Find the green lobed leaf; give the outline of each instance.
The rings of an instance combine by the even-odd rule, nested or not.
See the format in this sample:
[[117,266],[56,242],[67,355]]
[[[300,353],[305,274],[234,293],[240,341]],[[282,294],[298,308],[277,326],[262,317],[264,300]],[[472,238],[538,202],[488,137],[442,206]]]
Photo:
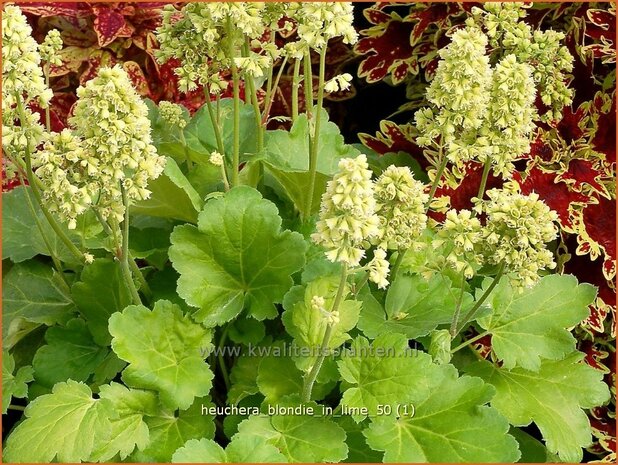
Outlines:
[[268,167],[269,171],[280,187],[294,203],[304,217],[308,217],[319,210],[321,194],[325,191],[327,181],[336,172],[339,160],[343,158],[354,158],[361,153],[351,145],[346,145],[337,125],[328,121],[328,113],[322,109],[322,118],[317,156],[315,187],[310,210],[308,205],[311,181],[309,172],[309,161],[310,157],[308,140],[310,123],[306,115],[299,115],[290,131],[281,130],[267,131],[265,137],[265,145],[263,160]]
[[[384,405],[405,404],[411,402],[416,390],[423,389],[421,378],[419,374],[430,369],[431,363],[431,357],[423,353],[418,353],[409,349],[407,339],[403,334],[385,333],[376,338],[372,343],[362,337],[356,338],[349,349],[342,352],[342,357],[338,363],[339,371],[343,380],[350,384],[344,393],[341,403],[348,407],[367,408],[369,416],[373,416],[379,413],[378,407]],[[352,415],[356,422],[363,420],[367,416],[360,413]]]
[[285,293],[294,284],[291,275],[302,267],[307,246],[301,234],[289,231],[281,231],[281,219],[278,215],[276,206],[263,198],[257,190],[246,186],[239,186],[231,190],[222,198],[210,200],[200,214],[197,227],[186,225],[176,227],[171,237],[172,245],[169,252],[173,265],[180,274],[178,282],[178,294],[191,306],[198,307],[194,317],[210,326],[222,324],[234,318],[246,307],[250,316],[259,320],[273,318],[278,314],[275,304],[281,301]]
[[24,413],[26,418],[11,433],[6,441],[3,453],[4,462],[27,462],[32,463],[51,462],[54,458],[60,462],[74,462],[88,461],[93,451],[110,439],[111,430],[110,417],[114,413],[109,399],[93,399],[91,389],[84,384],[70,380],[65,383],[59,383],[55,385],[51,394],[42,395],[30,403]]
[[213,417],[202,413],[202,405],[206,408],[213,406],[206,398],[196,400],[189,409],[178,412],[170,410],[159,410],[154,416],[145,416],[145,421],[148,427],[150,435],[150,441],[147,447],[142,451],[137,451],[128,457],[127,462],[154,462],[165,463],[170,461],[175,451],[185,444],[188,440],[204,438],[209,439],[214,438],[215,428]]
[[[265,396],[265,402],[275,404],[285,396],[298,393],[302,391],[303,383],[303,376],[296,366],[293,360],[288,356],[277,356],[272,354],[262,358],[259,364],[256,382],[260,392]],[[283,341],[279,341],[269,347],[271,348],[279,347],[283,350]]]
[[28,394],[28,387],[27,383],[33,381],[33,368],[29,366],[20,367],[15,374],[15,361],[12,354],[5,350],[2,356],[2,414],[6,413],[13,397],[18,398],[26,398]]
[[[257,375],[253,380],[265,398],[265,403],[275,404],[285,397],[302,392],[304,372],[298,369],[293,356],[298,351],[297,347],[284,340],[279,340],[269,345],[263,344],[258,348],[258,352],[263,354],[257,359],[253,357],[254,363],[258,364]],[[334,387],[331,379],[327,379],[329,362],[327,358],[324,364],[312,391],[312,401],[324,398]]]
[[211,388],[213,375],[202,355],[212,348],[210,332],[183,314],[179,307],[167,301],[158,300],[152,311],[142,306],[129,306],[121,313],[116,313],[111,316],[109,322],[109,330],[113,337],[112,348],[119,357],[129,363],[122,376],[123,381],[128,385],[137,388],[152,389],[158,391],[163,404],[168,407],[186,409],[191,405],[196,397],[206,396]]
[[265,336],[265,324],[252,318],[244,317],[242,315],[228,325],[228,335],[231,340],[239,344],[258,344]]
[[[279,130],[267,131],[265,137],[265,150],[264,161],[270,166],[288,172],[307,172],[309,168],[309,146],[308,142],[309,130],[309,121],[306,114],[300,114],[290,130]],[[343,158],[354,158],[361,153],[354,147],[345,143],[338,127],[335,123],[328,121],[328,113],[322,108],[318,153],[317,166],[317,172],[330,176],[337,172],[339,160]]]
[[[212,122],[206,105],[203,105],[194,115],[185,129],[185,135],[188,148],[199,153],[210,153],[218,150]],[[239,115],[240,123],[240,151],[241,161],[247,160],[249,155],[255,155],[257,140],[254,109],[252,105],[241,102]],[[234,117],[233,107],[234,103],[232,98],[220,99],[219,106],[220,119],[219,124],[226,158],[231,161],[233,151]],[[213,107],[217,106],[213,102]]]
[[150,264],[154,265],[158,269],[163,269],[168,260],[168,256],[167,252],[170,245],[169,236],[171,232],[171,227],[169,230],[160,228],[154,228],[150,227],[145,229],[131,228],[129,236],[129,248],[133,257],[137,259],[144,259]]
[[189,441],[181,448],[176,451],[172,458],[172,463],[287,463],[286,458],[278,450],[274,445],[267,443],[259,437],[236,434],[228,445],[225,450],[213,440],[203,439],[199,440],[195,439]]
[[82,269],[81,280],[72,285],[72,296],[80,312],[84,317],[95,342],[102,346],[107,345],[112,341],[108,329],[108,320],[113,313],[121,311],[132,302],[131,294],[123,278],[119,262],[109,259],[97,259],[91,264]]
[[[51,255],[36,222],[37,217],[40,222],[45,235],[51,245],[52,253],[62,261],[75,264],[76,259],[53,230],[49,223],[35,202],[33,195],[30,192],[30,197],[36,212],[36,218],[32,213],[29,206],[27,196],[30,191],[30,187],[24,186],[18,186],[10,191],[1,193],[3,206],[2,211],[2,259],[10,258],[14,263],[22,262],[38,255]],[[61,225],[65,232],[75,244],[79,244],[79,239],[65,227]]]
[[558,360],[575,350],[576,340],[567,328],[577,325],[589,315],[588,306],[594,301],[596,294],[595,288],[588,284],[578,284],[576,277],[569,275],[549,275],[544,277],[533,287],[518,294],[505,279],[498,284],[487,301],[493,311],[491,315],[478,319],[479,325],[492,334],[492,348],[502,361],[505,368],[510,369],[516,366],[535,371],[539,369],[543,358],[547,359]]
[[175,269],[170,265],[160,270],[150,274],[147,278],[147,280],[152,292],[152,301],[155,302],[158,300],[168,300],[182,308],[185,313],[189,313],[189,308],[184,300],[180,297],[178,295],[176,291],[179,275]]
[[[329,311],[332,309],[339,285],[339,277],[328,277],[315,280],[304,286],[296,286],[289,291],[284,298],[284,305],[285,311],[281,317],[288,333],[294,338],[294,342],[298,347],[307,349],[308,355],[301,358],[297,363],[301,369],[306,369],[312,365],[318,357],[321,346],[328,323],[322,311],[312,308],[311,301],[314,296],[319,296],[325,299],[324,308]],[[349,333],[357,324],[361,307],[361,302],[352,300],[344,300],[350,290],[346,287],[338,309],[339,315],[339,322],[332,324],[331,336],[326,349],[336,349],[350,338]]]
[[343,428],[346,433],[346,443],[349,449],[349,453],[345,463],[382,463],[383,452],[374,450],[368,446],[366,439],[363,432],[367,425],[368,421],[357,423],[348,415],[341,415],[335,420],[338,425]]
[[559,462],[559,458],[553,454],[550,454],[544,444],[529,434],[516,427],[511,427],[509,433],[511,435],[517,440],[519,448],[521,452],[521,456],[518,462],[521,463],[536,463]]
[[99,462],[108,461],[118,455],[122,461],[137,447],[141,450],[145,449],[150,440],[148,427],[144,420],[145,415],[154,416],[158,411],[158,400],[154,392],[131,389],[117,383],[110,383],[110,385],[101,386],[100,397],[110,401],[116,416],[111,422],[111,439],[98,447],[91,456],[91,460]]
[[508,462],[517,461],[520,455],[517,442],[513,437],[507,434],[509,427],[508,422],[494,409],[483,405],[493,396],[493,389],[477,378],[465,377],[457,378],[456,368],[445,365],[439,367],[434,365],[435,369],[423,376],[432,392],[424,398],[420,397],[414,401],[415,413],[412,417],[397,418],[390,416],[373,421],[365,432],[368,444],[373,448],[384,451],[384,462],[406,462],[410,463],[427,462],[454,463],[464,462],[483,463]]
[[148,188],[151,192],[150,197],[131,206],[131,213],[166,218],[170,218],[193,223],[197,221],[198,212],[202,209],[203,202],[200,196],[182,172],[175,161],[168,157],[163,173],[156,179],[150,181]]
[[[3,344],[5,348],[10,348],[26,334],[21,330],[24,322],[42,324],[50,326],[57,323],[63,323],[69,320],[75,310],[75,306],[70,296],[62,286],[60,279],[50,267],[37,261],[34,260],[15,264],[3,278],[3,310],[2,314]],[[30,325],[30,330],[35,328]]]
[[[364,302],[358,327],[369,337],[374,337],[385,332],[395,332],[404,334],[410,338],[416,338],[427,335],[441,324],[451,323],[456,310],[461,289],[452,287],[450,279],[440,274],[433,275],[428,281],[419,275],[412,275],[400,274],[390,287],[387,293],[384,310],[377,301],[365,292],[359,296]],[[465,313],[472,303],[472,296],[464,291],[461,306],[461,314]]]
[[[151,131],[153,142],[159,154],[171,157],[179,163],[185,161],[188,155],[193,159],[200,159],[198,158],[205,155],[202,153],[198,153],[184,146],[181,135],[181,130],[177,127],[171,125],[161,118],[158,106],[152,100],[144,99],[149,111],[149,118],[151,122]],[[189,114],[187,109],[181,106],[185,120],[189,120]]]
[[[289,462],[311,463],[328,462],[338,462],[343,460],[347,457],[348,449],[345,443],[345,431],[329,418],[316,415],[274,415],[269,417],[263,416],[252,416],[240,423],[237,434],[251,438],[257,438],[275,446]],[[301,404],[296,397],[292,397],[278,403],[282,406],[297,406]],[[313,407],[317,413],[321,412],[321,409],[316,403],[312,402],[303,405]]]
[[590,423],[584,409],[601,405],[609,399],[608,386],[602,381],[603,373],[581,362],[583,354],[577,352],[560,361],[543,360],[537,372],[517,368],[510,370],[499,368],[487,362],[479,362],[467,367],[466,371],[485,380],[496,388],[496,394],[490,404],[499,411],[515,426],[525,426],[534,421],[543,435],[549,452],[558,454],[562,461],[576,463],[582,460],[582,447],[588,446],[592,441]]
[[[385,452],[384,462],[502,462],[515,461],[519,456],[516,440],[506,434],[509,427],[508,423],[495,409],[485,406],[494,393],[494,389],[479,378],[458,377],[457,369],[451,365],[435,365],[427,353],[408,350],[408,340],[403,334],[386,334],[378,336],[371,345],[364,337],[355,339],[348,353],[344,352],[339,365],[341,376],[350,385],[345,391],[341,402],[345,407],[366,408],[372,421],[364,433],[371,448]],[[366,416],[359,413],[351,415],[357,422]]]
[[55,326],[48,329],[45,335],[46,345],[42,346],[36,353],[33,360],[35,378],[38,384],[51,388],[56,383],[70,379],[74,381],[81,381],[86,382],[109,353],[108,349],[96,344],[82,319],[76,318],[71,320],[64,326]]
[[[227,403],[231,405],[236,405],[242,400],[259,392],[257,380],[259,366],[261,361],[265,355],[256,350],[266,346],[263,344],[246,348],[235,361],[230,374],[231,386],[227,394]],[[269,339],[265,343],[270,344]]]

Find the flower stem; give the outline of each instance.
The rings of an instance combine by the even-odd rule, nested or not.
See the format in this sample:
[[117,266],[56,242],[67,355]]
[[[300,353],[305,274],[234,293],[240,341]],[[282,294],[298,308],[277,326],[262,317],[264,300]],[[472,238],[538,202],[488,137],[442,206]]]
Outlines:
[[303,62],[304,68],[304,84],[305,106],[307,115],[309,118],[312,110],[313,102],[313,80],[311,58],[310,51],[306,51]]
[[313,200],[314,195],[317,171],[317,162],[319,141],[324,92],[325,69],[327,45],[325,44],[320,53],[318,94],[317,95],[317,104],[315,118],[315,126],[311,149],[309,164],[310,182],[307,211],[310,216]]
[[125,209],[125,213],[123,222],[122,241],[122,250],[120,260],[122,273],[131,293],[134,305],[141,305],[142,303],[133,279],[129,265],[129,250],[128,246],[129,242],[129,204],[127,194],[125,188],[121,185],[122,198]]
[[190,157],[189,151],[185,137],[184,133],[184,129],[180,128],[179,127],[180,140],[183,147],[184,154],[186,159],[187,167],[190,171],[192,169],[193,165],[192,161]]
[[[43,225],[39,218],[31,198],[31,194],[28,189],[25,189],[25,195],[27,203],[37,227],[53,262],[54,266],[58,272],[63,286],[68,293],[70,293],[70,288],[68,284],[60,261],[55,255],[51,244],[43,227]],[[19,173],[20,184],[24,185],[25,183],[22,173]]]
[[403,261],[405,255],[407,251],[407,249],[400,248],[399,250],[398,248],[398,255],[394,265],[391,272],[391,281],[393,281],[396,279],[398,271]]
[[490,170],[491,164],[491,159],[488,157],[485,162],[483,171],[481,181],[477,195],[478,200],[482,200],[483,197],[486,189],[486,186]]
[[484,332],[470,339],[465,341],[461,344],[453,349],[451,349],[451,353],[454,353],[471,344],[481,339],[489,334],[489,330]]
[[128,261],[130,268],[137,279],[140,285],[140,289],[149,302],[152,298],[152,291],[142,272],[129,250],[128,253]]
[[[30,147],[29,141],[27,141],[25,148],[26,175],[34,197],[41,210],[54,231],[72,254],[82,263],[85,262],[84,254],[79,250],[62,229],[58,223],[45,206],[42,200],[41,195],[36,182],[32,166]],[[25,121],[24,114],[23,104],[19,95],[16,96],[18,113],[21,121]]]
[[[50,106],[51,102],[50,101],[45,109],[45,123],[47,132],[51,132],[51,123]],[[43,70],[45,78],[45,82],[46,88],[50,88],[50,63],[44,63]]]
[[361,280],[354,288],[354,296],[357,297],[360,292],[364,287],[367,283],[369,279],[369,273],[365,272],[362,279]]
[[[262,118],[262,125],[266,126],[275,97],[279,82],[285,67],[287,63],[287,55],[283,60],[276,77],[273,85],[273,89],[271,93],[267,94],[266,99],[266,103],[264,111]],[[297,95],[297,88],[296,93]]]
[[461,307],[463,299],[465,278],[465,269],[462,272],[462,279],[460,292],[458,298],[456,309],[450,328],[450,333],[453,338],[455,336],[459,318],[461,310]]
[[299,58],[295,58],[292,86],[292,124],[298,119],[299,110],[298,106],[298,100],[300,80],[300,67],[303,60]]
[[[257,151],[259,152],[262,150],[264,141],[264,134],[261,113],[257,96],[257,92],[254,80],[250,74],[245,72],[244,75],[245,84],[248,88],[254,112],[257,135]],[[243,52],[245,56],[249,56],[250,48],[248,38],[243,45]]]
[[[302,400],[304,402],[309,402],[311,398],[312,389],[325,359],[328,346],[332,334],[333,326],[331,323],[327,324],[322,343],[320,347],[318,358],[309,373],[305,376],[303,385]],[[343,298],[344,290],[347,282],[348,272],[347,264],[344,264],[342,268],[341,277],[338,290],[330,313],[332,313],[337,311]]]
[[231,182],[232,186],[237,186],[239,182],[240,148],[240,85],[239,72],[235,62],[234,42],[231,40],[233,36],[233,26],[230,18],[228,19],[227,26],[228,43],[229,41],[228,57],[230,61],[233,83],[233,142],[232,165],[232,175]]
[[218,348],[218,355],[217,353],[219,367],[227,390],[229,391],[231,385],[229,376],[226,364],[223,355],[223,348],[227,339],[228,330],[230,325],[227,325],[223,330],[219,341]]
[[498,272],[490,285],[487,289],[479,299],[469,311],[461,320],[461,326],[451,335],[454,337],[462,331],[466,325],[470,321],[474,318],[475,314],[481,306],[487,299],[495,287],[496,287],[504,273],[505,265],[503,261],[500,265]]
[[444,155],[442,146],[440,146],[439,153],[439,165],[435,177],[431,186],[428,200],[426,204],[426,210],[429,210],[430,205],[433,200],[442,176],[446,167],[447,161],[447,157]]
[[225,151],[222,137],[221,132],[219,125],[219,121],[212,106],[212,103],[210,97],[210,89],[206,87],[205,91],[206,103],[217,145],[217,149],[221,154],[225,156]]
[[225,162],[220,166],[221,176],[224,184],[224,188],[226,192],[230,190],[230,186],[226,172],[225,166]]

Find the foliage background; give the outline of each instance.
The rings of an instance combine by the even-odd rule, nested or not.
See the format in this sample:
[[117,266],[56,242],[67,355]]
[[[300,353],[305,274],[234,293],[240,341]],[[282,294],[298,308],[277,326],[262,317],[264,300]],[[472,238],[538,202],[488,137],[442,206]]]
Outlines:
[[[535,3],[525,20],[537,26],[563,31],[575,64],[571,86],[575,91],[574,103],[556,125],[539,125],[531,153],[517,163],[516,179],[525,194],[536,191],[546,203],[560,215],[560,269],[600,288],[588,319],[576,329],[580,350],[586,353],[586,363],[604,372],[615,399],[616,271],[615,137],[616,117],[615,82],[615,7],[607,3]],[[330,96],[327,103],[331,119],[339,125],[348,143],[357,142],[357,134],[363,144],[379,153],[404,152],[426,167],[420,148],[415,143],[415,131],[410,121],[414,110],[423,106],[424,89],[433,76],[438,60],[437,51],[449,43],[449,31],[463,24],[474,3],[395,4],[387,2],[357,5],[358,23],[362,38],[353,49],[337,41],[330,45],[327,77],[346,71],[356,76],[352,90]],[[186,94],[177,92],[173,61],[159,66],[153,57],[157,44],[154,33],[163,3],[40,3],[22,5],[40,43],[49,29],[61,29],[64,42],[61,65],[52,67],[54,96],[52,110],[53,130],[64,128],[74,102],[76,88],[94,76],[100,67],[120,63],[130,75],[140,94],[156,102],[166,100],[181,103],[192,113],[205,102],[202,89]],[[596,441],[589,450],[591,458],[609,460],[616,459],[615,404],[589,411]],[[469,164],[463,182],[442,186],[436,195],[448,197],[452,208],[469,208],[480,183],[481,165]],[[290,115],[291,69],[285,69],[273,105],[273,115]],[[477,349],[488,355],[491,340],[480,340]],[[490,179],[489,188],[498,186],[497,179]],[[3,184],[3,190],[9,190],[14,186]],[[272,121],[273,127],[284,123]]]

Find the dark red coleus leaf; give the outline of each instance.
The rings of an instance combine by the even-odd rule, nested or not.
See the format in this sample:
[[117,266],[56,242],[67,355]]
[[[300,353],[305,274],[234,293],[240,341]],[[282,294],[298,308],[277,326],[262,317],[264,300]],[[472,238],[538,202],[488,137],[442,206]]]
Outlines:
[[[478,354],[481,358],[486,359],[491,354],[492,346],[492,339],[491,335],[486,335],[478,340],[471,345],[476,350]],[[478,334],[475,330],[465,337],[469,339],[477,335]]]
[[604,40],[611,44],[613,44],[616,34],[616,23],[615,6],[613,11],[609,7],[607,10],[599,9],[591,9],[587,10],[586,14],[588,21],[585,31],[585,35],[596,40]]
[[408,153],[420,163],[423,168],[427,167],[428,163],[423,154],[423,150],[414,142],[415,136],[413,126],[409,124],[399,125],[391,121],[384,120],[380,122],[380,132],[377,132],[375,137],[364,133],[359,133],[359,138],[363,144],[378,153],[383,154],[391,152],[403,152]]
[[563,111],[563,117],[559,121],[555,122],[555,126],[562,139],[569,145],[584,136],[584,129],[587,122],[585,118],[587,112],[584,106],[580,106],[574,113],[570,107],[565,107]]
[[438,3],[434,2],[424,4],[418,7],[421,9],[411,12],[403,21],[415,23],[411,35],[411,43],[415,44],[431,24],[436,24],[440,30],[448,26],[450,17],[461,13],[463,8],[457,3]]
[[[54,110],[53,105],[50,109],[50,126],[51,130],[55,132],[59,132],[63,130],[66,126],[66,120],[63,121]],[[46,117],[45,110],[35,103],[30,103],[29,107],[33,112],[38,113],[40,118],[39,120],[41,124],[46,125]]]
[[127,61],[123,63],[123,68],[131,80],[133,85],[138,93],[142,96],[147,97],[151,96],[148,82],[140,66],[136,62],[132,61]]
[[540,169],[537,165],[533,165],[526,173],[522,174],[518,172],[514,172],[513,178],[519,185],[523,194],[528,195],[534,192],[553,210],[557,213],[562,227],[572,231],[574,226],[573,219],[573,206],[576,204],[585,204],[591,201],[589,197],[581,193],[571,190],[566,182],[560,180],[555,172],[547,172]]
[[95,15],[94,24],[94,29],[98,38],[98,43],[100,47],[106,46],[119,37],[130,37],[134,29],[129,26],[125,20],[125,16],[122,12],[118,11],[111,5],[100,4],[92,7]]
[[579,253],[590,253],[592,260],[596,259],[599,255],[603,256],[603,271],[608,280],[614,278],[616,271],[616,203],[615,199],[607,199],[604,197],[597,197],[598,203],[591,203],[586,206],[581,213],[581,226],[579,232],[578,239],[579,245],[577,249]]
[[608,373],[610,370],[603,361],[603,360],[608,358],[609,352],[600,348],[594,341],[587,339],[589,340],[579,340],[578,349],[585,354],[585,362],[590,366],[604,373]]
[[597,440],[599,445],[606,451],[616,452],[616,433],[615,420],[609,418],[605,421],[593,418],[590,421],[594,436]]
[[[583,322],[583,326],[587,327],[597,333],[603,333],[608,329],[613,332],[615,325],[613,318],[616,303],[616,294],[613,282],[608,280],[604,274],[599,259],[593,260],[589,254],[583,254],[574,253],[577,247],[577,240],[575,235],[569,235],[565,241],[567,249],[571,251],[569,260],[565,263],[564,272],[575,275],[580,282],[590,283],[598,288],[597,301],[589,307],[591,312],[588,318]],[[609,315],[613,319],[606,323]]]
[[527,156],[532,159],[538,158],[543,162],[547,163],[551,163],[555,155],[553,149],[546,141],[541,132],[539,132],[534,140],[531,144],[530,152]]
[[64,16],[78,18],[84,18],[92,15],[92,8],[88,3],[82,2],[31,2],[19,5],[22,11],[43,17],[56,16]]
[[[473,208],[472,199],[477,196],[480,186],[482,178],[483,164],[476,162],[471,162],[466,164],[463,170],[462,178],[458,186],[454,188],[447,185],[443,185],[437,188],[435,198],[446,196],[450,197],[450,207],[457,210],[468,209]],[[496,177],[490,172],[486,185],[486,190],[501,187],[503,183],[502,179]]]
[[565,182],[570,185],[571,189],[581,192],[583,186],[588,185],[595,189],[599,193],[605,194],[607,190],[602,184],[600,179],[604,174],[597,168],[597,164],[590,160],[574,158],[568,161],[568,167],[566,171],[558,176],[557,179]]
[[611,97],[611,105],[606,105],[606,98],[608,97],[601,93],[596,95],[594,101],[594,108],[597,112],[598,118],[596,122],[596,131],[591,143],[592,147],[605,155],[605,163],[610,171],[615,169],[616,157],[616,96],[614,91]]
[[410,36],[414,28],[413,23],[403,22],[400,16],[391,12],[389,21],[360,32],[367,36],[360,39],[354,49],[357,53],[369,56],[361,62],[357,76],[366,78],[367,82],[378,82],[397,68],[397,82],[401,82],[408,73],[418,74],[418,63],[413,54],[413,48],[410,42]]

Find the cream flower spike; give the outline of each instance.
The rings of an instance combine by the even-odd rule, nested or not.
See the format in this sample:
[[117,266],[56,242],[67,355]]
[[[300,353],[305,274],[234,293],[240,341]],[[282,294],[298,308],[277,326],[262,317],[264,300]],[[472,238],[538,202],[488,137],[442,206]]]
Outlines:
[[330,261],[346,263],[350,266],[357,266],[364,255],[367,242],[380,236],[379,219],[375,212],[374,187],[365,154],[354,158],[341,159],[339,163],[339,170],[328,184],[327,189],[322,198],[320,216],[316,226],[317,232],[312,235],[313,242],[327,249],[326,255]]

